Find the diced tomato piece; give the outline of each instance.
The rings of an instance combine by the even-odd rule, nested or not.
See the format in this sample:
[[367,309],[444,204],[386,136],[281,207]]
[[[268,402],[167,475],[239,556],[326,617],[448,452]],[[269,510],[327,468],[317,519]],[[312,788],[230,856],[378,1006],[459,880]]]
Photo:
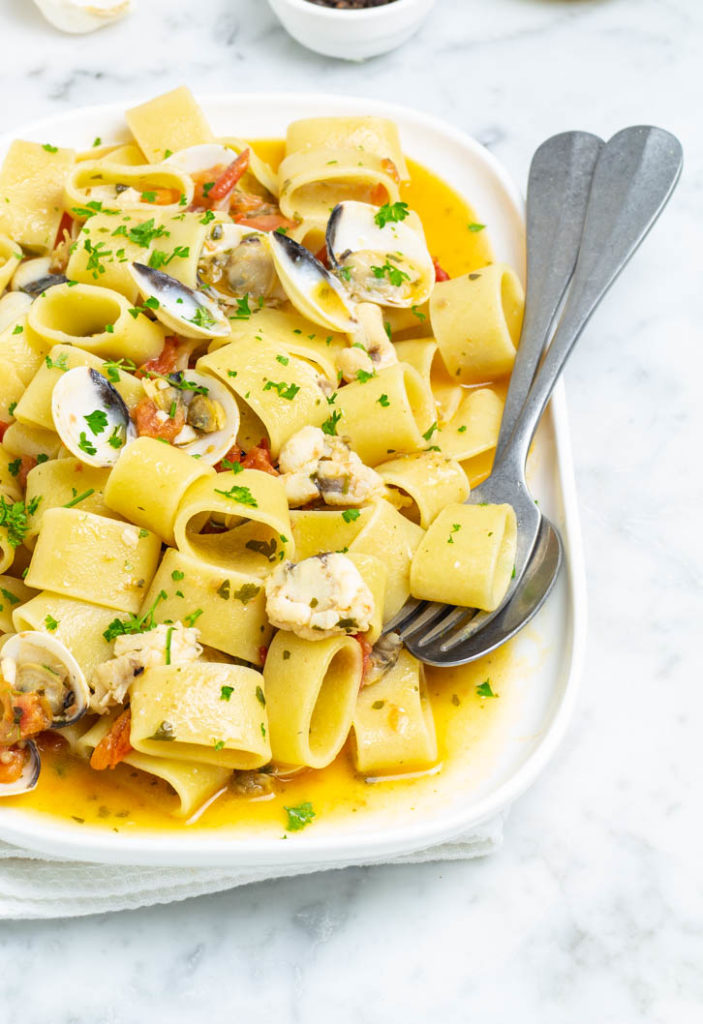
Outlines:
[[0,443],[3,439],[6,431],[10,425],[10,423],[0,422]]
[[268,652],[268,647],[263,645],[259,647],[259,652],[260,664],[263,666],[266,660]]
[[437,282],[442,282],[447,281],[451,279],[449,274],[443,269],[436,258],[433,258],[433,262],[435,271],[435,277]]
[[131,416],[137,430],[138,435],[159,438],[172,442],[180,432],[185,422],[185,413],[183,405],[178,405],[174,416],[164,418],[159,415],[159,411],[152,399],[144,396],[131,412]]
[[[203,209],[208,207],[210,191],[214,184],[222,174],[225,169],[223,165],[217,165],[205,170],[191,175],[195,187],[190,209]],[[206,188],[209,184],[210,188]]]
[[114,769],[133,749],[130,741],[131,721],[131,710],[127,709],[120,714],[113,724],[110,730],[97,745],[94,749],[90,759],[90,766],[95,770]]
[[161,187],[150,187],[140,194],[142,201],[150,205],[155,205],[159,206],[176,204],[180,201],[181,192],[176,189]]
[[386,203],[389,199],[388,192],[385,186],[379,183],[380,184],[375,185],[371,192],[370,197],[371,204],[380,206]]
[[28,755],[28,751],[16,747],[0,749],[0,784],[7,784],[15,782],[20,778]]
[[13,693],[12,704],[21,739],[31,738],[42,732],[51,725],[53,714],[46,698],[36,693]]
[[221,461],[216,464],[215,468],[217,472],[223,472],[231,469],[231,465],[226,465],[223,463],[241,463],[243,454],[241,448],[235,444],[226,454]]
[[271,455],[269,442],[267,438],[262,438],[258,446],[253,446],[245,455],[238,445],[233,446],[223,458],[215,467],[216,471],[221,472],[231,469],[231,464],[240,463],[243,468],[259,470],[275,476],[279,475],[278,470],[274,467]]
[[258,446],[252,447],[246,454],[241,463],[244,468],[259,470],[274,476],[278,476],[279,472],[274,466],[272,461],[269,443],[266,438],[262,438]]
[[296,227],[297,223],[285,217],[279,213],[265,213],[257,214],[254,213],[250,214],[237,214],[233,216],[235,222],[244,226],[264,232],[271,232],[283,227],[287,231]]
[[390,158],[384,158],[382,161],[382,169],[393,179],[396,184],[400,184],[400,175],[396,165]]
[[369,664],[373,647],[363,634],[355,634],[353,638],[359,643],[362,651],[362,672],[360,685],[364,686],[364,680]]
[[34,456],[24,455],[21,458],[20,467],[16,478],[20,486],[24,489],[26,486],[27,475],[37,464],[37,460]]
[[219,177],[208,194],[208,198],[212,204],[224,199],[231,193],[249,166],[250,154],[249,149],[246,149],[229,165]]
[[65,233],[70,236],[71,234],[74,221],[70,214],[64,212],[60,221],[54,245],[54,249],[63,242],[65,241]]
[[136,371],[136,377],[142,377],[149,373],[167,375],[173,372],[187,367],[188,351],[179,341],[176,337],[170,336],[165,338],[164,347],[158,356],[146,363]]

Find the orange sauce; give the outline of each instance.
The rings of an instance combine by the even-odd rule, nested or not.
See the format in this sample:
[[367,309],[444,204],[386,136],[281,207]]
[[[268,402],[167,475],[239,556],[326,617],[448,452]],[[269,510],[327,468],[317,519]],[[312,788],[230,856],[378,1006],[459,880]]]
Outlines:
[[[42,772],[34,792],[2,801],[4,805],[74,820],[79,824],[98,825],[119,833],[159,830],[234,830],[240,834],[261,831],[270,836],[282,836],[286,823],[285,807],[309,801],[316,812],[315,822],[333,822],[368,812],[409,814],[439,791],[439,777],[455,774],[463,792],[480,785],[493,764],[519,698],[518,673],[509,645],[476,663],[453,670],[427,670],[429,692],[437,728],[439,748],[439,766],[425,773],[385,780],[368,780],[355,773],[349,748],[345,748],[333,764],[321,771],[305,770],[283,782],[276,782],[274,794],[254,800],[226,790],[188,823],[172,815],[178,803],[168,785],[121,764],[115,771],[93,772],[85,761],[65,750],[48,750],[42,757]],[[476,218],[467,202],[430,171],[413,161],[408,161],[413,180],[401,187],[401,197],[421,216],[431,253],[452,277],[489,264],[493,258],[487,230],[469,231]],[[283,154],[283,142],[266,140],[254,145],[259,154],[276,168]],[[479,697],[477,687],[488,679],[497,699]],[[490,457],[478,466],[475,482],[490,471]]]

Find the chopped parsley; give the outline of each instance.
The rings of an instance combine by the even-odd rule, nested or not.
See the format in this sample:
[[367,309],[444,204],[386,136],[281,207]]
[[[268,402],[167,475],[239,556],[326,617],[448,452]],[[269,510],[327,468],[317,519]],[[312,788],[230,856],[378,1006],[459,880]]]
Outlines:
[[232,597],[245,605],[260,593],[261,587],[252,583],[247,583],[242,585],[239,590],[233,592]]
[[117,384],[120,380],[120,370],[131,372],[137,369],[136,364],[132,361],[128,359],[122,359],[115,361],[107,361],[102,365],[109,381]]
[[213,326],[216,322],[215,318],[208,308],[203,305],[198,305],[193,316],[189,318],[186,318],[189,322],[200,328],[206,329]]
[[259,702],[262,706],[266,706],[266,701],[264,693],[262,688],[260,685],[256,687],[256,697]]
[[279,397],[289,401],[293,400],[301,388],[294,383],[288,384],[283,381],[277,383],[268,379],[263,389],[264,391],[275,390]]
[[104,638],[108,643],[121,635],[131,635],[149,631],[155,628],[157,624],[154,620],[154,613],[159,603],[167,599],[167,593],[162,589],[157,595],[152,605],[142,617],[131,613],[125,621],[118,618],[114,619],[103,633]]
[[40,497],[33,498],[29,503],[19,502],[8,502],[4,495],[0,495],[0,526],[4,527],[7,533],[7,541],[14,549],[21,545],[29,528],[28,518],[36,512],[41,499]]
[[224,748],[225,744],[225,740],[218,740],[214,742],[214,748],[217,752],[218,751]]
[[485,224],[475,223],[477,222],[472,222],[468,224],[468,230],[473,233],[478,233],[485,229]]
[[333,436],[337,434],[337,425],[342,416],[342,412],[335,410],[329,418],[320,425],[323,432],[328,435]]
[[247,292],[244,297],[236,300],[236,312],[229,317],[230,319],[247,320],[251,317],[252,311],[249,305],[249,295]]
[[385,408],[389,406],[390,402],[389,398],[387,394],[384,393],[376,400],[378,404]]
[[172,581],[180,581],[184,579],[185,575],[183,571],[178,570],[174,570],[171,574]]
[[224,685],[221,688],[220,699],[224,701],[229,701],[234,690],[234,686]]
[[167,632],[165,648],[165,664],[170,666],[171,662],[171,656],[172,638],[175,628],[176,627],[172,626],[168,628]]
[[65,508],[70,508],[75,506],[94,494],[95,490],[91,488],[79,495],[74,496],[71,501],[70,501],[63,506]]
[[438,428],[438,424],[436,420],[422,436],[425,440],[429,441],[434,433]]
[[49,153],[54,154],[58,151],[58,147],[47,143],[42,145],[42,149]]
[[173,251],[169,253],[156,249],[151,252],[148,264],[152,269],[160,269],[165,266],[168,266],[173,259],[178,258],[182,259],[188,258],[190,254],[190,250],[188,246],[176,246]]
[[99,275],[105,273],[106,269],[103,262],[113,262],[113,255],[112,251],[106,248],[106,243],[102,241],[95,244],[86,238],[84,242],[84,249],[88,254],[88,260],[86,265],[86,269],[92,272],[93,279],[97,279]]
[[13,336],[18,334],[23,333],[23,326],[19,324],[17,324],[14,328],[12,332]]
[[62,353],[54,360],[48,354],[45,358],[45,363],[48,368],[55,368],[66,372],[69,368],[67,362],[67,353]]
[[183,620],[188,627],[193,627],[198,618],[203,614],[204,610],[200,608],[196,610],[183,618],[185,619]]
[[350,523],[356,520],[360,517],[360,513],[359,509],[347,509],[342,513],[342,517],[345,522]]
[[84,415],[83,417],[91,431],[96,436],[104,431],[108,424],[108,420],[107,415],[104,410],[97,409],[87,415]]
[[483,698],[496,698],[500,696],[493,691],[490,683],[490,679],[486,679],[485,681],[476,687],[476,691],[479,696]]
[[113,428],[113,432],[107,439],[107,443],[112,447],[116,449],[122,447],[124,443],[123,437],[121,436],[123,428],[118,425]]
[[376,279],[382,279],[387,276],[390,282],[393,287],[400,287],[405,280],[410,280],[410,276],[399,268],[391,264],[387,258],[385,264],[378,266],[371,266],[371,272]]
[[48,613],[45,617],[44,622],[45,628],[50,632],[55,632],[59,626],[59,622]]
[[245,486],[234,485],[227,491],[219,489],[215,489],[215,493],[220,494],[229,499],[249,507],[258,508],[258,502],[251,493],[250,489]]
[[401,222],[408,216],[409,212],[408,204],[404,202],[397,202],[392,204],[388,203],[381,206],[375,215],[374,219],[379,228],[383,228],[386,224],[394,222]]
[[316,815],[312,805],[308,800],[294,807],[284,806],[287,816],[287,830],[292,831],[299,831],[306,827],[313,819]]
[[85,432],[81,432],[78,445],[78,448],[90,456],[95,456],[97,453],[97,449],[87,437]]
[[125,237],[130,241],[142,248],[148,248],[156,238],[169,237],[170,233],[161,225],[156,226],[154,218],[150,218],[142,223],[128,229],[123,223],[112,233],[113,237],[120,235]]
[[356,376],[357,381],[364,384],[376,376],[375,370],[370,372],[361,369],[357,371]]

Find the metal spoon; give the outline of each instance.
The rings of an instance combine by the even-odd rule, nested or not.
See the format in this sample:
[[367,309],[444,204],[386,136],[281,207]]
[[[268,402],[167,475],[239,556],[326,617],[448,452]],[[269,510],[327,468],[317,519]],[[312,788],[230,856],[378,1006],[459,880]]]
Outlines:
[[[523,412],[489,479],[472,493],[469,502],[509,502],[518,515],[518,547],[514,581],[501,607],[488,615],[434,604],[411,613],[412,623],[405,616],[398,629],[411,652],[430,664],[453,665],[476,659],[514,635],[543,602],[557,575],[560,561],[550,526],[532,500],[524,478],[524,464],[534,431],[566,361],[595,308],[646,235],[671,195],[682,169],[682,151],[677,139],[658,128],[634,127],[616,134],[603,150],[596,169],[572,288],[555,337],[528,395]],[[535,554],[535,562],[526,581],[521,580]],[[519,589],[519,604],[509,608]],[[492,626],[485,639],[481,631]]]

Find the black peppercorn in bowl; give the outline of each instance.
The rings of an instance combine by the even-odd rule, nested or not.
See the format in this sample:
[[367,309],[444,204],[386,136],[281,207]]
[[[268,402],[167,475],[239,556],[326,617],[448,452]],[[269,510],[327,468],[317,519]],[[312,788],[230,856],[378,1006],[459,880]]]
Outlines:
[[417,31],[435,5],[436,0],[269,0],[269,4],[291,36],[304,46],[321,54],[349,60],[362,60],[385,53],[403,44]]

